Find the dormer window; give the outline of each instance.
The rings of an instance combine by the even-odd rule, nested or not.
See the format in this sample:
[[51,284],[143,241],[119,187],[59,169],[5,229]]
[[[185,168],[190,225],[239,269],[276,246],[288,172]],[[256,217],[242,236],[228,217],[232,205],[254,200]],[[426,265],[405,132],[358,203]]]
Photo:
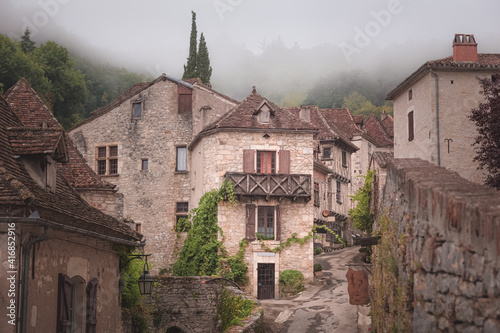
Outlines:
[[270,111],[268,110],[261,110],[261,112],[259,114],[259,121],[262,123],[269,123],[270,121]]

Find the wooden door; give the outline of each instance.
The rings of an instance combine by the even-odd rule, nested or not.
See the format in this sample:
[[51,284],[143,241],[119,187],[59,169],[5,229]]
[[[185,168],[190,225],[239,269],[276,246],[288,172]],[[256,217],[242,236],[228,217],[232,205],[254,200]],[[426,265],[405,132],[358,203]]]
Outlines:
[[274,299],[275,289],[275,264],[263,263],[258,263],[258,286],[257,299]]

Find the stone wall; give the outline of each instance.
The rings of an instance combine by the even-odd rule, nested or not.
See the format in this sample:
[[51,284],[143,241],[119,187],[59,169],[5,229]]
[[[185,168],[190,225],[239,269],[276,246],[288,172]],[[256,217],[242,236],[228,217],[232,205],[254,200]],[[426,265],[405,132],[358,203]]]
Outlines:
[[123,216],[123,193],[117,193],[113,190],[96,190],[78,189],[78,192],[83,199],[93,207],[98,209],[105,213],[118,219],[121,219]]
[[[411,326],[414,332],[500,332],[500,326],[500,231],[500,196],[498,191],[468,182],[454,173],[419,159],[395,159],[388,162],[385,188],[381,193],[379,213],[375,228],[383,231],[381,243],[375,247],[375,265],[387,268],[381,275],[374,275],[374,285],[389,277],[396,277],[400,288],[393,296],[385,295],[384,306],[395,311],[381,311],[383,317],[377,316],[377,309],[372,309],[375,323],[391,322],[400,329],[407,314],[411,319]],[[388,249],[385,258],[379,258],[384,249]]]
[[[222,292],[222,281],[208,277],[157,277],[157,283],[155,287],[154,294],[146,298],[144,302],[145,308],[150,309],[148,325],[152,332],[165,332],[170,328],[177,328],[187,333],[220,332],[220,321],[218,311],[219,302]],[[237,327],[245,332],[257,332],[261,320],[260,305],[258,301],[242,293],[237,288],[225,287],[234,295],[255,301],[256,307],[252,314],[244,322],[245,327]],[[124,315],[124,333],[131,333],[131,319]]]

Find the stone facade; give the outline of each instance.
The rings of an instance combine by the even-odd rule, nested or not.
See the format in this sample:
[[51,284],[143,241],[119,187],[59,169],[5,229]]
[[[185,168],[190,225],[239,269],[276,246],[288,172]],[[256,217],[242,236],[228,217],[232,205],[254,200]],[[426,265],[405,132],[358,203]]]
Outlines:
[[[500,269],[500,225],[497,220],[500,215],[500,198],[497,191],[470,183],[456,174],[419,159],[389,159],[387,163],[385,188],[381,181],[378,185],[384,187],[380,201],[377,228],[381,225],[382,219],[388,219],[390,230],[382,234],[382,243],[386,237],[393,237],[392,248],[395,254],[398,284],[409,288],[406,294],[407,306],[399,304],[397,312],[406,312],[410,316],[413,332],[498,332],[500,328],[498,316],[500,312],[500,279],[497,273]],[[398,299],[387,297],[387,306],[393,309]],[[388,322],[387,318],[375,318],[375,322]],[[378,245],[375,253],[383,250]]]
[[[245,132],[222,131],[202,138],[192,150],[193,161],[191,173],[193,184],[195,201],[198,201],[202,194],[211,189],[220,187],[224,179],[226,172],[243,172],[243,151],[247,149],[277,152],[278,159],[280,150],[290,150],[290,174],[313,174],[312,133],[275,132],[270,133],[268,137],[263,137],[264,133],[250,131]],[[281,241],[286,241],[295,232],[299,238],[307,236],[312,229],[314,216],[313,200],[306,202],[301,198],[294,202],[287,198],[280,200],[276,198],[267,199],[258,197],[241,197],[235,208],[224,204],[219,205],[218,222],[224,233],[224,244],[230,255],[235,254],[239,248],[239,244],[246,236],[246,204],[252,204],[256,206],[280,206],[281,218]],[[245,253],[245,260],[248,265],[249,273],[249,283],[246,291],[257,297],[257,264],[262,263],[270,263],[275,265],[275,298],[279,297],[278,279],[281,272],[286,269],[295,269],[303,272],[305,279],[310,281],[313,277],[313,259],[312,238],[303,245],[294,244],[278,253],[265,253],[258,240],[252,241]],[[263,242],[271,248],[279,245],[280,241],[273,240]]]
[[[476,155],[473,144],[478,134],[475,123],[468,119],[472,109],[477,107],[484,99],[480,92],[479,78],[490,78],[497,73],[500,66],[500,54],[477,54],[477,43],[474,47],[475,60],[463,61],[455,56],[428,62],[422,66],[390,93],[388,99],[394,100],[394,133],[395,139],[394,156],[398,158],[420,158],[458,173],[462,177],[476,183],[484,183],[484,174],[482,170],[477,170],[478,163],[473,160]],[[412,115],[413,117],[413,129],[410,128]],[[454,48],[464,47],[455,43]],[[464,45],[469,50],[470,45]]]
[[[86,289],[88,284],[93,278],[97,278],[98,283],[97,300],[97,324],[96,328],[98,332],[122,332],[119,281],[119,260],[117,254],[111,250],[111,244],[96,246],[96,240],[91,238],[59,231],[51,230],[47,239],[33,246],[30,260],[35,260],[32,267],[34,269],[27,278],[29,282],[28,287],[27,322],[26,333],[43,332],[55,332],[57,323],[58,293],[58,273],[64,274],[72,279],[74,294],[74,318],[73,330],[84,332],[86,319]],[[43,233],[43,228],[35,228],[16,223],[16,235],[19,240],[24,240],[32,236],[40,237]],[[1,292],[0,303],[3,309],[7,309],[10,297],[2,293],[13,288],[9,284],[9,280],[2,278],[0,282],[0,288]],[[1,223],[0,228],[0,253],[6,254],[8,241],[7,230],[7,224]],[[1,256],[0,274],[3,278],[12,275],[7,256]],[[15,332],[20,325],[19,321],[14,325],[7,324],[7,317],[4,317],[1,326],[4,333]],[[18,241],[14,267],[21,268],[21,253]],[[16,300],[21,304],[21,284],[17,284],[13,290],[14,295],[20,297]],[[20,275],[16,274],[16,282],[19,282]],[[16,315],[21,311],[19,306]]]
[[[191,156],[187,153],[185,170],[177,170],[177,151],[179,147],[187,147],[195,135],[195,130],[201,130],[203,119],[209,121],[219,116],[235,105],[235,101],[226,98],[206,88],[186,84],[182,85],[177,81],[161,77],[145,89],[135,94],[131,94],[117,106],[71,130],[70,135],[78,149],[90,165],[97,171],[97,147],[118,146],[118,174],[101,176],[106,180],[116,186],[117,192],[123,194],[123,216],[140,224],[140,229],[147,242],[145,251],[152,254],[151,261],[156,264],[153,271],[163,268],[168,268],[173,263],[172,250],[176,240],[175,230],[177,214],[177,203],[187,203],[190,210],[198,201],[192,201],[192,193],[190,175]],[[192,112],[179,114],[178,94],[179,86],[192,91]],[[142,113],[140,118],[133,118],[132,113],[132,103],[142,102]],[[147,159],[147,171],[142,165]]]

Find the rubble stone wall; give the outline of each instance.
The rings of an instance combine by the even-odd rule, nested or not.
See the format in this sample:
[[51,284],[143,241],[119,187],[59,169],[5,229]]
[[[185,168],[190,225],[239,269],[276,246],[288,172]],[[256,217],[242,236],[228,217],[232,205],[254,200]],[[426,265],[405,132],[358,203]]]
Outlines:
[[[500,332],[500,326],[500,231],[500,194],[496,190],[472,183],[445,169],[437,167],[421,159],[393,159],[387,164],[387,179],[380,202],[378,222],[374,228],[380,227],[382,218],[388,219],[393,229],[381,236],[398,240],[395,248],[397,268],[396,275],[402,284],[412,285],[409,305],[414,306],[407,308],[411,316],[411,323],[414,332]],[[373,318],[379,321],[384,318]]]

